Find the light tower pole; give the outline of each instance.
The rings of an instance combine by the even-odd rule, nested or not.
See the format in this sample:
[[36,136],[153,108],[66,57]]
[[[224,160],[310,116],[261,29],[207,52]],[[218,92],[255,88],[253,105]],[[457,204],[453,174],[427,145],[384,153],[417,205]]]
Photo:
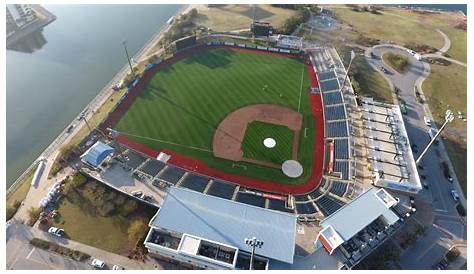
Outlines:
[[342,92],[343,87],[344,88],[348,75],[348,73],[351,67],[352,63],[355,58],[355,56],[356,56],[354,51],[352,49],[351,52],[350,62],[346,71],[346,72],[343,83],[340,88],[340,91],[338,92]]
[[416,162],[417,166],[419,164],[428,150],[434,142],[436,139],[442,132],[448,123],[452,122],[454,119],[454,115],[451,110],[447,110],[445,114],[445,121],[434,137],[433,137],[429,143],[417,159]]
[[264,242],[260,240],[259,240],[255,237],[251,237],[253,238],[245,238],[245,243],[252,248],[250,262],[250,270],[253,270],[253,263],[255,251],[256,246],[257,247],[261,248],[263,246]]
[[127,60],[128,61],[131,72],[131,73],[134,77],[135,75],[131,62],[131,61],[127,48],[127,41],[125,40],[123,41],[122,42],[122,43],[124,47],[125,52]]

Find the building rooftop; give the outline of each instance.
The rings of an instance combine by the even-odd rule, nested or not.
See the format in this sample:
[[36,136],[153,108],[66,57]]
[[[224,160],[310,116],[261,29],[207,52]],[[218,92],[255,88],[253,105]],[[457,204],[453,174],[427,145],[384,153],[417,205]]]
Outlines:
[[296,216],[282,212],[270,210],[199,193],[188,189],[172,187],[164,201],[160,209],[150,223],[150,226],[187,234],[199,237],[234,247],[251,253],[251,248],[245,244],[245,238],[255,237],[264,243],[262,247],[256,249],[256,254],[272,259],[292,264],[295,248]]
[[402,115],[398,106],[376,102],[371,98],[361,98],[364,119],[366,126],[366,134],[368,146],[368,156],[371,163],[374,174],[374,181],[375,185],[401,191],[416,193],[422,188],[409,140],[406,131]]
[[95,167],[99,166],[105,159],[106,157],[114,152],[114,149],[108,145],[101,142],[102,141],[98,141],[93,145],[85,152],[81,155],[81,161],[82,161]]
[[396,204],[397,202],[391,195],[382,188],[372,188],[341,208],[333,214],[321,221],[320,225],[322,229],[318,237],[325,248],[331,252],[344,242],[347,241],[368,225],[381,216],[383,216],[389,225],[397,222],[399,218],[390,208]]

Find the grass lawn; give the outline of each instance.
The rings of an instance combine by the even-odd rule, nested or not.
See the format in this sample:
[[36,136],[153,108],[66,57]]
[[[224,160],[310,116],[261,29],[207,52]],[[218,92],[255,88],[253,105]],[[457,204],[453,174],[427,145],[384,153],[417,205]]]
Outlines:
[[422,44],[426,44],[436,48],[441,48],[443,45],[443,39],[429,24],[425,24],[420,20],[410,14],[401,13],[396,9],[387,9],[382,12],[384,14],[373,14],[369,12],[357,12],[342,5],[334,8],[337,18],[347,24],[351,25],[360,33],[369,37],[379,39],[386,41],[391,41],[402,45],[411,43]]
[[31,186],[31,182],[33,177],[36,170],[37,164],[28,173],[23,180],[18,183],[14,188],[7,190],[6,201],[7,221],[15,214],[18,209],[20,205],[25,199],[28,193]]
[[[292,145],[294,136],[294,132],[285,126],[265,123],[263,122],[255,121],[248,124],[241,147],[245,157],[258,160],[269,161],[277,164],[281,164],[285,161],[291,159]],[[268,148],[264,146],[263,141],[267,138],[272,138],[277,142],[274,148]]]
[[444,28],[442,29],[450,39],[451,41],[451,46],[447,53],[450,57],[463,62],[467,62],[467,32],[463,30],[452,28]]
[[[448,66],[435,65],[431,65],[431,74],[423,83],[423,91],[427,98],[428,103],[436,122],[441,125],[444,120],[444,114],[447,109],[451,109],[456,115],[460,112],[467,116],[467,72],[466,68],[458,65],[453,64]],[[443,135],[447,138],[444,142],[456,171],[457,176],[466,195],[467,183],[467,123],[457,118],[452,123],[448,125]]]
[[[218,7],[208,7],[205,5],[195,5],[198,11],[198,17],[195,23],[212,29],[218,31],[229,31],[245,29],[249,29],[253,18],[253,9],[251,5],[245,5],[225,5]],[[270,5],[257,5],[255,12],[255,16],[256,20],[262,20],[271,24],[275,27],[279,27],[282,26],[286,19],[296,15],[296,11],[292,10],[273,7]]]
[[403,74],[407,71],[409,63],[408,57],[404,56],[405,55],[398,54],[391,52],[387,52],[383,54],[382,58],[385,63],[386,63],[398,72]]
[[[188,156],[204,160],[209,166],[233,173],[277,182],[294,184],[305,183],[312,165],[312,153],[315,125],[310,107],[309,95],[305,92],[309,86],[309,78],[303,60],[280,57],[265,54],[247,53],[226,49],[213,49],[179,61],[160,71],[154,76],[116,126],[117,130],[132,139],[156,150],[166,148]],[[306,137],[300,137],[299,160],[307,172],[297,179],[289,179],[281,171],[245,163],[247,170],[234,169],[233,162],[215,158],[212,153],[212,141],[215,130],[221,121],[231,112],[248,105],[261,103],[276,104],[298,110],[298,105],[303,116],[303,126],[308,128]],[[268,87],[265,91],[261,91],[264,86]]]
[[[389,103],[393,103],[392,92],[388,83],[379,72],[373,69],[366,60],[365,56],[357,54],[351,66],[351,71],[353,74],[351,78],[353,86],[358,85],[359,87],[359,94],[367,97],[371,97],[378,101]],[[346,68],[348,66],[350,58],[350,52],[352,48],[340,44],[336,44],[336,48]],[[354,49],[355,52],[361,53],[359,49]],[[354,79],[358,83],[354,84]]]
[[[156,209],[137,203],[138,207],[129,214],[125,216],[118,213],[120,206],[125,204],[130,198],[114,190],[104,186],[97,182],[92,181],[85,184],[76,191],[73,190],[60,200],[58,206],[59,216],[55,225],[56,226],[65,230],[67,237],[73,240],[118,254],[127,255],[134,247],[136,240],[129,239],[128,234],[128,229],[133,221],[141,218],[145,219],[147,223],[156,212]],[[115,210],[105,215],[100,212],[100,208],[91,197],[99,199],[108,200],[113,204]],[[98,193],[105,193],[102,199]]]

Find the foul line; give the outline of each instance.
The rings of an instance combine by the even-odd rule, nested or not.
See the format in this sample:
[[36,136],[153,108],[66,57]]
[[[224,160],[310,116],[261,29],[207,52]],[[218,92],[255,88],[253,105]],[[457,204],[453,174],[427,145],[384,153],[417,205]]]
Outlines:
[[212,153],[212,151],[207,149],[191,146],[189,146],[172,142],[163,140],[156,139],[149,137],[141,136],[128,133],[121,132],[119,133],[128,136],[130,136],[138,138],[150,140],[162,143],[164,143],[179,146],[196,150]]
[[299,95],[298,108],[298,112],[300,112],[301,96],[302,92],[303,78],[306,67],[307,66],[303,66],[302,74],[301,77],[300,90]]

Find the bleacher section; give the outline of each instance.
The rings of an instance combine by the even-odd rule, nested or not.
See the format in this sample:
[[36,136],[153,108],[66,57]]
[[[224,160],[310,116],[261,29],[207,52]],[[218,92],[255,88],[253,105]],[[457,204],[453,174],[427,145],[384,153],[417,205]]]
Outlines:
[[314,206],[312,202],[308,202],[306,203],[298,203],[294,206],[296,206],[296,210],[297,214],[313,214],[317,213],[317,209]]
[[327,133],[327,137],[331,138],[332,137],[348,137],[347,121],[338,121],[336,122],[327,122],[326,125]]
[[332,214],[340,208],[345,204],[341,201],[339,201],[326,195],[325,195],[320,198],[320,199],[316,201],[316,203],[319,208],[325,216],[328,216]]
[[130,167],[134,169],[138,168],[146,159],[145,157],[129,149],[124,154],[127,160],[126,164]]
[[207,192],[208,195],[211,195],[227,199],[232,199],[236,186],[237,185],[233,185],[226,183],[225,183],[218,181],[213,181]]
[[165,166],[166,165],[162,162],[155,160],[150,159],[150,160],[141,167],[140,170],[141,171],[151,176],[151,177],[155,177]]
[[192,190],[197,191],[203,193],[207,185],[209,182],[209,178],[196,174],[190,173],[182,180],[181,185],[181,186]]
[[185,173],[185,171],[177,167],[171,166],[167,166],[167,167],[158,177],[158,178],[174,185],[178,182]]
[[333,180],[332,185],[330,189],[330,192],[340,197],[344,197],[343,196],[347,189],[347,183],[338,181],[334,181]]
[[255,195],[247,193],[240,192],[237,194],[236,201],[264,208],[265,206],[266,199],[260,196]]
[[312,199],[316,199],[322,195],[322,194],[319,190],[319,188],[318,188],[314,190],[310,193],[307,195]]
[[325,106],[344,103],[343,102],[343,99],[341,93],[338,92],[324,93],[324,89],[320,88],[323,92],[323,101]]
[[269,204],[268,208],[271,209],[285,212],[292,213],[293,213],[293,210],[286,208],[285,205],[286,204],[285,201],[272,199],[269,199]]
[[335,159],[349,159],[349,143],[348,139],[335,139]]
[[326,106],[325,109],[325,118],[327,121],[338,120],[347,119],[344,107],[343,105],[336,105],[334,106]]
[[349,162],[345,161],[336,161],[334,167],[334,172],[340,172],[342,176],[342,178],[341,179],[345,180],[349,180]]

